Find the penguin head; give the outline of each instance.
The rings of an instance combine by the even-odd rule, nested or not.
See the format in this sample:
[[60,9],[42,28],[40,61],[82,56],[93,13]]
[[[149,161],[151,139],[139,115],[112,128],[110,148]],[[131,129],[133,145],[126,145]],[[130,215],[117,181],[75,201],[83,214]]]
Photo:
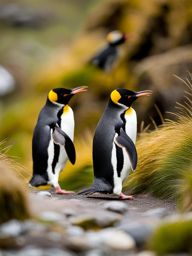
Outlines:
[[55,88],[51,90],[50,91],[48,95],[48,100],[53,103],[57,105],[58,104],[64,105],[68,104],[68,103],[72,97],[73,96],[78,93],[85,92],[87,90],[87,86],[82,86],[73,89],[59,88]]
[[121,88],[113,91],[112,92],[110,96],[111,101],[117,105],[125,107],[131,107],[132,103],[137,99],[140,97],[145,96],[149,96],[153,93],[152,92],[151,90],[147,90],[136,92],[129,90]]
[[107,38],[107,42],[111,45],[116,46],[124,43],[127,39],[126,35],[122,33],[119,31],[110,31],[112,32],[108,33]]

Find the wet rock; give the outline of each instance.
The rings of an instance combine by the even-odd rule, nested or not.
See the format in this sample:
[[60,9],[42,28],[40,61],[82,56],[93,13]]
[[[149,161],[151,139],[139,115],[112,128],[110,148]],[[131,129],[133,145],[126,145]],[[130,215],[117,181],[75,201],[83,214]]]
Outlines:
[[64,216],[61,214],[56,212],[50,211],[46,211],[44,212],[40,215],[40,219],[41,218],[45,221],[55,222],[59,222],[64,220]]
[[52,196],[52,194],[48,191],[41,191],[37,193],[37,195],[42,197],[51,198]]
[[0,96],[4,96],[12,92],[15,88],[15,81],[13,77],[4,67],[0,66]]
[[132,221],[129,223],[127,223],[119,227],[120,229],[124,231],[128,234],[135,240],[137,247],[141,247],[145,245],[145,244],[148,240],[148,239],[151,235],[154,229],[154,226],[148,223],[136,221]]
[[72,218],[71,221],[72,224],[75,225],[79,226],[86,230],[93,229],[103,228],[108,227],[114,226],[121,218],[119,215],[115,214],[107,214],[103,212],[104,213],[90,214],[84,214],[80,216]]
[[167,216],[168,214],[168,212],[166,208],[153,208],[155,209],[151,209],[143,213],[144,216],[150,217],[163,218]]
[[104,204],[104,209],[115,212],[119,213],[123,213],[127,211],[128,208],[126,203],[115,201],[111,201],[113,202],[108,202]]

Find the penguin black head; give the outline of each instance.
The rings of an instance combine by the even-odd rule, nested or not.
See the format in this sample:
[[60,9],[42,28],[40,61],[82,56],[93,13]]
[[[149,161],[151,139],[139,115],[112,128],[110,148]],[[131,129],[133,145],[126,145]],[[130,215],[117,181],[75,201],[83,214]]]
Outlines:
[[126,35],[122,33],[119,31],[113,31],[109,33],[108,32],[107,38],[107,42],[111,45],[115,46],[123,44],[127,39]]
[[68,104],[68,103],[72,97],[73,96],[78,93],[85,92],[87,90],[87,86],[83,86],[72,89],[60,88],[55,88],[51,90],[48,94],[48,100],[53,103],[55,104],[59,104],[64,105]]
[[136,92],[129,90],[120,88],[113,91],[112,92],[110,96],[111,101],[117,105],[121,106],[130,107],[134,101],[138,98],[142,96],[149,96],[153,93],[152,92],[151,90],[147,90]]

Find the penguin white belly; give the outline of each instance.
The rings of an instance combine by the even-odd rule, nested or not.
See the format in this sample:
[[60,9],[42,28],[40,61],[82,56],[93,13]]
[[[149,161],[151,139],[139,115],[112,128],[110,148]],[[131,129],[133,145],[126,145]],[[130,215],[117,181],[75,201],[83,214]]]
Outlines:
[[[54,172],[53,174],[52,165],[54,158],[54,144],[52,136],[52,134],[51,133],[51,138],[48,149],[48,166],[47,170],[49,178],[49,183],[56,187],[58,184],[59,173],[62,171],[68,159],[64,146],[59,145],[59,153],[58,160],[55,166]],[[73,142],[74,136],[74,118],[73,111],[69,106],[65,106],[63,110],[63,114],[61,116],[61,123],[60,127],[71,139]]]
[[[123,149],[123,167],[121,171],[120,177],[118,177],[117,168],[116,148],[115,143],[113,143],[112,156],[112,164],[114,171],[114,186],[113,193],[117,194],[119,195],[122,191],[122,185],[123,181],[127,178],[131,170],[131,165],[129,157],[125,149]],[[137,130],[137,118],[135,110],[133,108],[129,108],[125,113],[125,131],[127,135],[131,138],[135,145],[136,140]],[[115,138],[117,135],[116,133]]]

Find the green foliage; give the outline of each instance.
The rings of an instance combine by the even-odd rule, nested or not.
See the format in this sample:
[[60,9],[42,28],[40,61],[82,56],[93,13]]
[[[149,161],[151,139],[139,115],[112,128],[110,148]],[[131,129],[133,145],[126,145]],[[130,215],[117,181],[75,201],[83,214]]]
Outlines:
[[64,179],[62,179],[60,183],[62,188],[69,190],[77,191],[80,190],[85,187],[89,187],[92,183],[93,179],[93,171],[91,167],[89,166],[85,166],[83,169],[79,170],[71,176],[67,177]]
[[149,245],[150,249],[151,249],[157,253],[157,255],[166,255],[170,253],[192,253],[192,220],[180,220],[176,222],[166,223],[161,225],[155,232],[150,240]]

